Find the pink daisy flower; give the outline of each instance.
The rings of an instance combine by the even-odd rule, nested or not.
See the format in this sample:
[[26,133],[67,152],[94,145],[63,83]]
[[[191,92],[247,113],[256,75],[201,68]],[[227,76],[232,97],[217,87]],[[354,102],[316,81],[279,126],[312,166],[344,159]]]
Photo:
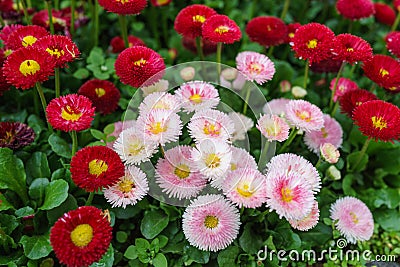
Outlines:
[[231,146],[232,156],[230,164],[230,170],[233,171],[240,168],[252,169],[257,170],[257,164],[253,156],[250,155],[249,152],[244,149],[239,147]]
[[273,114],[281,117],[285,117],[286,115],[286,108],[287,104],[292,100],[284,98],[283,98],[279,98],[277,99],[273,99],[266,104],[265,105],[263,108],[263,112],[266,114]]
[[194,163],[191,159],[191,152],[192,148],[189,146],[178,146],[165,151],[165,159],[160,158],[156,166],[156,182],[169,197],[181,199],[187,198],[188,199],[198,195],[202,189],[206,186],[207,180],[198,172]]
[[183,109],[188,113],[195,111],[199,111],[204,109],[208,109],[216,107],[219,103],[220,100],[219,95],[217,90],[214,86],[209,83],[201,81],[193,81],[182,84],[176,92],[176,94],[180,99]]
[[204,140],[210,139],[218,141],[224,142],[228,141],[231,137],[234,131],[234,125],[233,121],[229,117],[229,116],[222,112],[217,110],[204,110],[195,113],[191,119],[188,125],[189,132],[191,137],[194,138],[196,142],[200,142]]
[[324,114],[323,117],[324,123],[322,129],[306,132],[305,131],[304,140],[305,143],[312,152],[319,154],[320,146],[326,143],[330,143],[336,147],[334,148],[338,148],[341,146],[343,133],[341,125],[333,118],[326,114]]
[[307,231],[313,228],[318,224],[319,218],[319,214],[320,212],[318,206],[318,202],[314,200],[314,203],[310,213],[303,218],[299,220],[289,220],[290,225],[294,228],[301,231]]
[[182,229],[187,239],[191,245],[196,247],[201,250],[210,251],[217,251],[225,248],[231,244],[236,238],[238,234],[240,225],[240,215],[238,209],[220,195],[204,195],[197,198],[187,207],[183,215]]
[[121,177],[119,181],[114,185],[104,190],[104,196],[108,202],[112,205],[112,208],[117,207],[122,207],[125,209],[127,205],[135,205],[139,201],[147,194],[149,190],[148,183],[145,173],[138,168],[134,166],[130,166],[125,169],[125,175]]
[[230,112],[228,115],[231,120],[233,121],[234,125],[234,131],[232,134],[231,141],[233,142],[237,140],[245,140],[246,138],[247,131],[249,131],[254,125],[254,123],[252,119],[240,113],[236,112]]
[[286,117],[291,124],[297,128],[306,132],[314,130],[320,130],[323,126],[324,123],[323,114],[319,107],[307,101],[303,100],[291,100],[287,105],[286,113]]
[[179,106],[178,100],[175,96],[168,93],[162,92],[154,92],[156,93],[152,93],[145,97],[141,104],[140,103],[139,110],[141,115],[146,114],[153,110],[162,110],[174,112],[178,112]]
[[107,136],[112,136],[116,138],[113,141],[109,142],[107,142],[107,147],[113,149],[113,146],[116,140],[119,136],[122,131],[129,128],[134,127],[135,127],[136,123],[136,120],[130,120],[126,121],[119,121],[114,123],[114,131],[110,134]]
[[348,242],[354,244],[358,241],[365,241],[370,239],[373,233],[374,227],[374,222],[373,217],[370,210],[363,202],[356,198],[347,196],[339,199],[331,206],[330,211],[331,213],[330,218],[335,221],[335,225],[342,235],[346,238]]
[[330,143],[325,143],[320,147],[320,151],[322,158],[326,161],[331,164],[333,164],[337,163],[340,157],[340,153],[335,146]]
[[254,208],[260,207],[264,203],[267,201],[266,189],[265,182],[265,177],[259,171],[255,169],[245,168],[240,168],[233,171],[229,172],[222,185],[223,191],[227,198],[239,207]]
[[[335,102],[345,93],[349,91],[358,89],[359,88],[357,84],[349,79],[345,78],[339,78],[335,93],[333,100]],[[335,78],[331,81],[330,85],[330,89],[333,91],[336,80],[336,78]]]
[[237,69],[243,73],[248,81],[254,81],[259,84],[263,84],[263,83],[272,79],[275,73],[275,69],[274,64],[268,57],[260,53],[254,52],[245,51],[238,54],[236,60]]
[[290,127],[289,126],[284,119],[281,118],[275,115],[264,114],[258,121],[256,126],[265,137],[267,138],[268,142],[277,141],[281,142],[285,141],[288,137],[289,135],[289,131]]

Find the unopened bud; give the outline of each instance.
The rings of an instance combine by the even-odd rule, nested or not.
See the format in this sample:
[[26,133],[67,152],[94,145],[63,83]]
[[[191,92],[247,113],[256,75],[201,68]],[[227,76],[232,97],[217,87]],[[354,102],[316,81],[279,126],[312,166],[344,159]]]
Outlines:
[[221,76],[226,80],[228,81],[232,81],[236,79],[237,77],[238,71],[235,69],[231,68],[227,68],[225,69],[221,72]]
[[183,68],[180,72],[180,75],[183,80],[185,81],[189,81],[193,79],[195,75],[195,69],[192,67],[187,67]]
[[327,169],[326,174],[326,176],[331,180],[340,180],[341,178],[341,174],[339,170],[333,165],[332,165]]
[[303,88],[299,86],[294,86],[291,91],[294,97],[297,98],[302,98],[307,95],[307,91]]
[[321,155],[323,159],[329,163],[333,164],[337,163],[340,156],[340,154],[338,150],[333,144],[329,143],[324,143],[320,148]]
[[289,92],[291,89],[291,83],[289,81],[285,80],[284,80],[282,81],[281,81],[279,85],[280,89],[280,90],[282,93]]

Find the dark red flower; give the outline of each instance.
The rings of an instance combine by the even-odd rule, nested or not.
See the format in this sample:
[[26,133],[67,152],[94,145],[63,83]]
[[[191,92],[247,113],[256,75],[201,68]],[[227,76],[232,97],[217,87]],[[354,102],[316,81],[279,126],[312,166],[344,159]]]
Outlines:
[[13,5],[13,0],[4,0],[0,1],[0,11],[3,12],[9,12],[14,10]]
[[372,52],[372,48],[368,42],[361,38],[357,36],[349,34],[340,34],[336,36],[332,52],[334,59],[347,62],[351,64],[361,61],[365,61],[371,59],[373,55]]
[[4,51],[1,48],[0,51],[0,97],[3,93],[4,92],[10,90],[11,84],[8,83],[5,76],[3,74],[3,65],[6,58],[5,57]]
[[368,61],[364,62],[363,68],[364,72],[364,75],[380,86],[390,91],[395,90],[400,86],[400,63],[391,57],[384,55],[374,55],[372,59]]
[[271,16],[262,16],[251,19],[246,26],[246,32],[249,37],[251,41],[256,42],[263,46],[269,47],[270,46],[275,46],[284,43],[287,38],[288,33],[288,29],[285,23],[279,18]]
[[86,267],[95,262],[99,261],[108,249],[112,239],[112,229],[107,218],[100,209],[92,206],[82,206],[75,210],[70,211],[59,218],[50,231],[50,242],[57,257],[61,263],[69,267]]
[[302,26],[300,23],[290,23],[292,24],[288,24],[287,27],[288,31],[287,32],[287,36],[285,40],[285,43],[291,43],[295,34],[295,32],[296,32],[298,28]]
[[[187,37],[184,36],[182,39],[182,43],[184,47],[195,54],[197,54],[197,46],[196,39]],[[204,55],[208,55],[216,52],[217,47],[216,43],[214,43],[204,39],[202,39],[202,42],[201,42]]]
[[353,112],[355,108],[368,101],[375,100],[377,99],[376,95],[366,90],[362,89],[358,89],[354,90],[350,90],[346,92],[340,97],[339,98],[339,102],[341,109],[341,113],[347,114],[351,119]]
[[[120,79],[122,83],[129,85],[133,87],[139,87],[143,85],[149,85],[159,80],[162,76],[165,69],[165,64],[163,59],[158,53],[151,49],[146,47],[140,46],[133,46],[135,47],[128,48],[119,54],[115,63],[115,70],[117,75]],[[150,77],[152,79],[149,81]]]
[[292,48],[296,55],[298,57],[305,60],[309,60],[311,66],[314,62],[318,62],[322,60],[327,59],[331,56],[331,50],[335,36],[332,30],[326,26],[318,23],[309,23],[298,28],[294,37],[293,38],[293,44]]
[[353,20],[357,20],[362,18],[366,18],[372,16],[375,12],[374,5],[372,1],[370,0],[338,0],[336,3],[336,8],[339,14],[340,14],[344,17]]
[[394,31],[396,32],[390,32],[385,38],[386,43],[386,47],[390,53],[391,53],[397,57],[399,58],[400,56],[400,32],[398,31]]
[[399,12],[400,12],[400,0],[394,0],[393,3],[394,8]]
[[97,111],[104,115],[112,112],[116,110],[118,106],[118,102],[120,98],[120,92],[117,88],[112,82],[105,80],[94,79],[86,82],[78,89],[78,94],[83,95],[90,99],[95,107]]
[[342,64],[342,61],[338,60],[334,60],[333,58],[327,58],[329,59],[322,60],[318,62],[314,62],[310,67],[310,68],[313,72],[320,73],[337,73],[339,70]]
[[388,5],[384,3],[375,3],[374,6],[376,12],[375,13],[375,17],[378,22],[391,26],[395,22],[396,16],[395,11]]
[[12,32],[13,32],[17,29],[21,27],[23,27],[23,25],[17,24],[10,24],[12,25],[7,25],[1,30],[0,35],[0,39],[2,40],[5,47],[4,46],[5,51],[7,49],[11,49],[7,46],[7,42],[8,38]]
[[[112,48],[112,52],[114,53],[118,53],[122,52],[125,48],[125,46],[123,38],[119,36],[117,36],[113,38],[112,39],[110,43],[110,44]],[[139,38],[132,35],[129,35],[128,37],[129,47],[138,46],[146,46],[144,42]]]
[[154,6],[156,6],[156,7],[169,5],[172,1],[173,0],[151,0],[151,4]]
[[98,0],[99,5],[103,7],[107,11],[122,15],[135,15],[140,13],[147,5],[147,0]]
[[353,119],[355,124],[359,126],[359,130],[368,137],[376,140],[380,140],[386,142],[400,139],[400,109],[396,106],[390,103],[380,100],[373,100],[364,103],[354,109],[353,114]]
[[7,147],[11,149],[15,150],[28,145],[34,141],[35,135],[34,131],[30,127],[25,124],[18,122],[0,122],[0,147]]
[[204,23],[202,27],[202,34],[203,38],[212,42],[217,43],[223,43],[230,44],[240,40],[241,36],[241,32],[238,26],[235,21],[231,20],[228,16],[222,15],[215,15],[208,18]]
[[[53,9],[52,11],[53,23],[53,24],[55,31],[62,31],[66,28],[69,28],[70,24],[70,17],[65,17],[61,11],[57,11]],[[50,30],[49,18],[47,10],[41,10],[33,15],[32,20],[32,24],[40,26],[45,28],[48,30]]]
[[177,32],[185,37],[194,38],[202,35],[202,26],[205,21],[210,17],[217,14],[215,10],[209,7],[204,5],[195,4],[186,7],[181,10],[176,17],[174,24],[174,28]]
[[89,146],[80,150],[72,157],[70,165],[71,177],[75,184],[79,187],[89,192],[92,192],[102,188],[107,188],[117,183],[122,176],[124,176],[125,172],[124,166],[118,154],[113,150],[105,146]]
[[19,48],[24,47],[30,46],[36,42],[40,38],[50,34],[46,29],[40,26],[34,25],[28,25],[30,26],[25,26],[19,27],[12,32],[9,36],[6,42],[6,44],[9,49],[16,50]]

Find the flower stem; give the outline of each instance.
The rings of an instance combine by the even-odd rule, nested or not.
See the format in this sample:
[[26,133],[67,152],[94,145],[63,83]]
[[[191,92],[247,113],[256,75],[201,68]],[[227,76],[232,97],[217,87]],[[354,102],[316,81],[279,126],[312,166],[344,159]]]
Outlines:
[[278,153],[279,154],[285,151],[285,150],[292,142],[293,141],[297,134],[298,130],[297,128],[293,128],[288,138],[279,150]]
[[54,9],[57,10],[59,9],[59,0],[54,0]]
[[[337,88],[338,83],[342,73],[345,65],[347,63],[343,62],[342,63],[338,72],[336,78],[335,82],[334,87],[331,93],[331,96],[329,104],[329,108],[332,109],[334,101],[333,103],[334,98]],[[334,114],[332,111],[331,115],[333,116]]]
[[356,162],[352,168],[351,169],[351,170],[355,170],[358,166],[362,160],[362,159],[364,156],[371,141],[371,140],[369,137],[364,144],[360,152],[360,154]]
[[56,98],[60,97],[60,70],[57,66],[55,69],[55,96]]
[[94,19],[94,37],[93,35],[94,41],[94,47],[97,47],[98,45],[99,27],[99,23],[98,6],[98,1],[96,0],[94,0],[93,5],[93,10],[92,19]]
[[200,36],[196,37],[196,44],[197,52],[201,61],[204,61],[204,55],[202,45],[202,38],[203,37]]
[[265,144],[264,142],[264,147],[262,149],[258,163],[258,168],[261,170],[265,168],[266,167],[267,159],[267,153],[269,149],[270,143],[270,142],[266,140]]
[[220,79],[221,71],[221,63],[222,47],[222,42],[218,42],[220,43],[217,43],[217,69],[218,79]]
[[321,157],[320,157],[317,162],[315,166],[316,169],[318,169],[318,168],[321,164],[323,161],[321,159]]
[[90,206],[92,203],[94,196],[95,193],[94,192],[90,192],[87,200],[85,204],[85,206]]
[[74,36],[75,30],[75,8],[76,2],[75,0],[71,0],[71,15],[70,32],[72,37]]
[[168,19],[167,14],[169,14],[170,13],[166,10],[163,9],[166,7],[162,7],[160,8],[161,12],[162,26],[162,30],[164,42],[164,44],[168,45],[169,42],[168,41],[169,37],[168,32]]
[[76,131],[72,131],[70,132],[72,141],[71,159],[74,156],[77,150],[78,144],[77,135]]
[[243,108],[243,112],[242,112],[245,116],[247,112],[249,98],[251,93],[251,84],[248,84],[246,87],[246,91],[245,102]]
[[52,8],[51,1],[46,1],[46,4],[48,13],[49,23],[50,33],[53,34],[54,34],[54,28],[52,12]]
[[268,56],[270,59],[272,57],[274,49],[274,46],[271,46],[268,51],[267,57]]
[[[42,105],[43,110],[45,115],[46,115],[46,109],[47,105],[45,97],[41,86],[39,82],[36,83],[36,88],[40,98]],[[47,122],[49,131],[52,132],[53,132],[53,130],[50,124],[48,123],[50,122]]]
[[126,16],[124,15],[119,15],[119,19],[121,30],[122,37],[124,41],[125,48],[128,48],[129,46],[128,36],[127,29],[127,25]]
[[309,68],[309,61],[307,60],[306,62],[304,75],[303,86],[304,89],[307,89],[308,78]]
[[0,16],[0,23],[2,27],[6,26],[4,19],[3,20],[1,13]]
[[160,144],[159,146],[162,156],[165,157],[165,152],[163,146]]
[[23,9],[24,16],[26,20],[27,25],[31,25],[32,24],[31,22],[31,18],[30,20],[29,14],[27,10],[27,6],[25,0],[21,0],[21,2]]
[[397,15],[396,19],[391,28],[391,32],[395,31],[397,28],[399,24],[400,20],[400,11]]
[[284,6],[280,17],[283,21],[284,20],[286,16],[287,12],[289,8],[290,2],[290,0],[285,0]]

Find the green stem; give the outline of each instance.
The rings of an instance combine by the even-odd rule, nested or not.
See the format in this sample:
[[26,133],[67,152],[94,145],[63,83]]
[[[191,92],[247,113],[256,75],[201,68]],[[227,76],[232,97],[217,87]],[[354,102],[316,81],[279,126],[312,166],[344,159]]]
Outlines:
[[369,91],[373,93],[376,87],[376,83],[372,83],[374,84],[371,86]]
[[251,9],[250,12],[249,20],[252,19],[256,9],[257,8],[258,0],[253,0],[252,3]]
[[339,103],[338,99],[335,103],[331,113],[331,117],[334,117],[338,108],[339,104]]
[[2,18],[2,14],[0,14],[0,23],[3,28],[5,25],[6,25],[4,19]]
[[32,6],[31,0],[27,0],[27,7],[29,8],[33,7]]
[[75,31],[75,8],[76,2],[75,0],[71,0],[71,15],[70,32],[70,33],[73,38]]
[[283,21],[284,20],[286,16],[287,12],[289,8],[290,2],[290,0],[285,0],[284,6],[280,17]]
[[71,159],[74,156],[77,151],[78,144],[77,133],[76,131],[72,131],[70,132],[71,136],[72,142]]
[[222,42],[218,42],[220,43],[217,43],[217,69],[218,79],[220,79],[221,71],[221,63],[222,47]]
[[60,70],[57,66],[55,69],[55,96],[56,98],[60,97]]
[[51,1],[46,1],[46,6],[47,6],[49,22],[50,32],[52,34],[54,34],[54,28],[52,12],[52,8]]
[[268,51],[267,57],[268,56],[270,59],[272,57],[274,49],[274,46],[271,46]]
[[372,139],[368,138],[364,144],[360,152],[360,154],[356,162],[352,168],[351,169],[351,170],[355,170],[359,164],[362,160]]
[[333,108],[334,98],[337,88],[338,83],[344,68],[344,67],[346,64],[344,61],[341,65],[339,70],[337,74],[335,82],[334,87],[331,93],[331,96],[329,104],[329,108],[331,109]]
[[399,24],[400,20],[400,12],[398,12],[396,19],[391,28],[391,30],[392,32],[396,30]]
[[247,87],[246,85],[246,91],[245,102],[243,108],[243,112],[241,112],[245,115],[246,115],[248,106],[248,102],[250,97],[251,91],[251,85],[249,82]]
[[[39,82],[36,83],[36,88],[40,98],[42,105],[43,110],[45,115],[46,115],[46,109],[47,105],[45,97],[41,86]],[[53,132],[53,130],[50,124],[47,121],[49,131],[52,132]]]
[[150,8],[150,16],[147,16],[148,22],[148,23],[151,27],[152,32],[155,40],[156,40],[157,45],[156,50],[160,48],[161,48],[160,34],[159,33],[156,21],[154,18],[157,18],[156,13],[154,8]]
[[353,26],[353,22],[354,24],[353,20],[350,20],[348,27],[348,28],[347,32],[350,33],[351,33]]
[[30,25],[32,24],[27,10],[27,6],[25,2],[25,0],[21,0],[21,2],[23,9],[24,16],[26,20],[26,22],[29,26]]
[[98,6],[99,8],[98,1],[96,0],[94,0],[93,7],[93,12],[92,17],[94,20],[94,37],[93,35],[94,41],[94,47],[96,47],[98,46],[99,30],[99,23]]
[[357,64],[353,64],[350,70],[348,78],[351,79],[353,75],[356,68]]
[[165,45],[167,45],[169,44],[168,25],[169,25],[168,20],[167,14],[169,14],[168,10],[168,7],[161,7],[161,12],[162,26],[162,30],[164,42]]
[[165,151],[162,145],[160,144],[159,146],[162,156],[165,157]]
[[126,16],[124,15],[119,15],[119,19],[121,30],[122,37],[124,41],[125,48],[128,48],[129,46],[128,36],[127,29],[127,23]]
[[297,134],[298,130],[297,128],[293,128],[288,138],[279,150],[278,153],[279,154],[285,151],[285,150],[292,142],[295,138]]
[[54,9],[57,10],[59,9],[59,0],[54,0]]
[[85,204],[85,206],[90,206],[92,203],[94,196],[95,193],[94,192],[90,192],[87,200]]
[[307,87],[308,80],[309,66],[309,62],[307,59],[305,66],[305,70],[303,83],[303,87],[306,91]]
[[323,161],[322,162],[321,158],[319,158],[315,166],[316,169],[318,169],[318,168],[321,164]]
[[204,61],[204,55],[202,45],[202,38],[203,37],[200,36],[196,37],[196,44],[197,52],[201,61]]
[[258,163],[258,167],[261,171],[262,170],[266,167],[267,159],[267,153],[269,149],[270,143],[270,142],[266,140],[265,144],[264,142],[264,147],[262,149]]

